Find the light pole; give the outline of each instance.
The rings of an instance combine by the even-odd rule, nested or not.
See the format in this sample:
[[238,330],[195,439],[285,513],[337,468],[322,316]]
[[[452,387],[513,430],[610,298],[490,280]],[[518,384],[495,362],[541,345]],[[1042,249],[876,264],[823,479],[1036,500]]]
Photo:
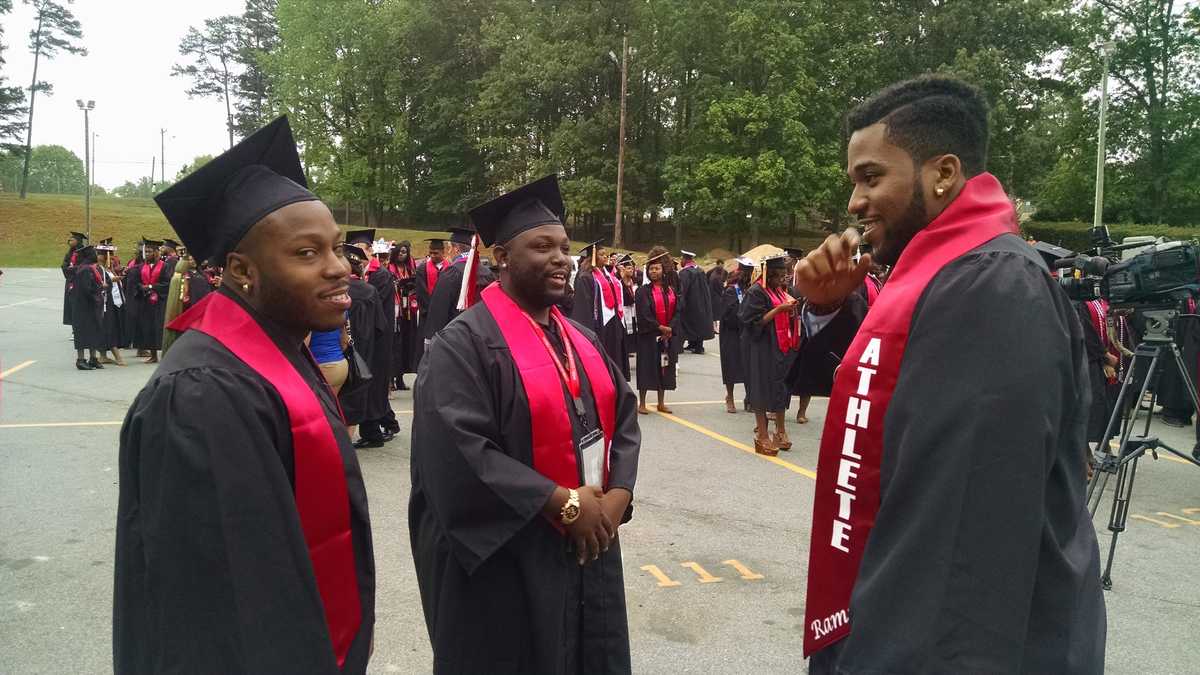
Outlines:
[[[620,59],[621,77],[620,108],[619,147],[616,194],[616,210],[614,224],[613,247],[621,247],[623,238],[622,225],[623,172],[626,137],[627,66],[629,50],[628,51],[627,37],[623,37],[621,60]],[[610,57],[615,61],[615,55],[609,52]]]
[[1102,212],[1104,191],[1104,171],[1106,155],[1106,121],[1108,90],[1108,83],[1110,56],[1115,43],[1111,42],[1103,42],[1100,46],[1103,63],[1103,71],[1098,133],[1095,198],[1093,224],[1093,228],[1100,228],[1103,224]]
[[90,149],[91,137],[89,125],[89,112],[95,108],[95,100],[87,100],[86,105],[82,99],[77,99],[77,107],[84,112],[85,124],[85,178],[86,182],[85,191],[85,231],[90,242],[91,236],[90,227],[91,223],[90,214],[91,180],[91,156]]
[[165,184],[165,134],[167,130],[164,128],[160,128],[160,170],[161,174],[160,183]]

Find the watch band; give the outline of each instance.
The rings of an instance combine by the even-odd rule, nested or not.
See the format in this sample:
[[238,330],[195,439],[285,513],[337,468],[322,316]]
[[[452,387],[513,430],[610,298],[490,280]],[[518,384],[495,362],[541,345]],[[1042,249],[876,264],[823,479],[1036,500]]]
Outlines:
[[563,525],[569,525],[575,522],[580,516],[580,503],[578,490],[573,489],[569,489],[568,498],[560,510],[560,520]]

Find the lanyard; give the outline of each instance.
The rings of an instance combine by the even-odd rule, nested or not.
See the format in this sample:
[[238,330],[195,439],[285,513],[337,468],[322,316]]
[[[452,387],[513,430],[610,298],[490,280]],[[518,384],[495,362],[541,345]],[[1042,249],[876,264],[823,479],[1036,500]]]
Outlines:
[[563,339],[567,362],[565,366],[546,336],[542,327],[527,314],[523,313],[540,339],[542,343],[555,365],[558,373],[572,397],[575,411],[582,421],[585,417],[584,407],[581,395],[581,382],[578,372],[573,348],[562,319],[557,315],[551,312],[551,318],[558,326]]

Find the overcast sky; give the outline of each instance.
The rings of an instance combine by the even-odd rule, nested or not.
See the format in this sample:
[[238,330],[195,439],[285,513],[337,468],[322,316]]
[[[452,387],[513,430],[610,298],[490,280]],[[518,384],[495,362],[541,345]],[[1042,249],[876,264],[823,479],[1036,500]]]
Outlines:
[[[59,144],[84,157],[83,113],[77,108],[76,99],[95,99],[95,108],[90,115],[91,130],[98,134],[95,141],[97,155],[95,183],[109,189],[150,173],[152,159],[160,154],[160,128],[166,128],[166,173],[168,180],[196,155],[221,153],[228,145],[223,102],[219,99],[188,99],[186,79],[170,76],[171,66],[179,61],[178,44],[190,25],[201,26],[204,19],[225,14],[241,14],[243,0],[79,0],[67,6],[81,23],[87,57],[63,53],[39,64],[39,79],[51,83],[55,89],[49,97],[39,93],[36,101],[32,144]],[[28,52],[28,33],[34,28],[33,9],[18,0],[9,14],[2,17],[6,45],[4,71],[9,86],[29,87],[34,57]]]

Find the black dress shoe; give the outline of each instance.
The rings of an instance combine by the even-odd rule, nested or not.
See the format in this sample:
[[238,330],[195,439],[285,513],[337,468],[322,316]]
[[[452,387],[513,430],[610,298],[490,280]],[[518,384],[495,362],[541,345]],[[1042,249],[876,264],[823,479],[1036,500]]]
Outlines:
[[385,443],[389,442],[395,438],[395,434],[390,432],[385,432],[382,438],[382,442]]
[[353,447],[357,449],[370,448],[381,448],[384,444],[384,440],[375,440],[361,439],[361,438],[353,443]]
[[1161,419],[1162,423],[1168,426],[1178,428],[1182,428],[1188,426],[1188,421],[1164,415]]
[[89,361],[89,365],[93,369],[103,369],[104,367],[98,360],[97,358],[93,358]]
[[82,370],[93,370],[93,368],[86,359],[76,359],[76,365],[77,369]]

